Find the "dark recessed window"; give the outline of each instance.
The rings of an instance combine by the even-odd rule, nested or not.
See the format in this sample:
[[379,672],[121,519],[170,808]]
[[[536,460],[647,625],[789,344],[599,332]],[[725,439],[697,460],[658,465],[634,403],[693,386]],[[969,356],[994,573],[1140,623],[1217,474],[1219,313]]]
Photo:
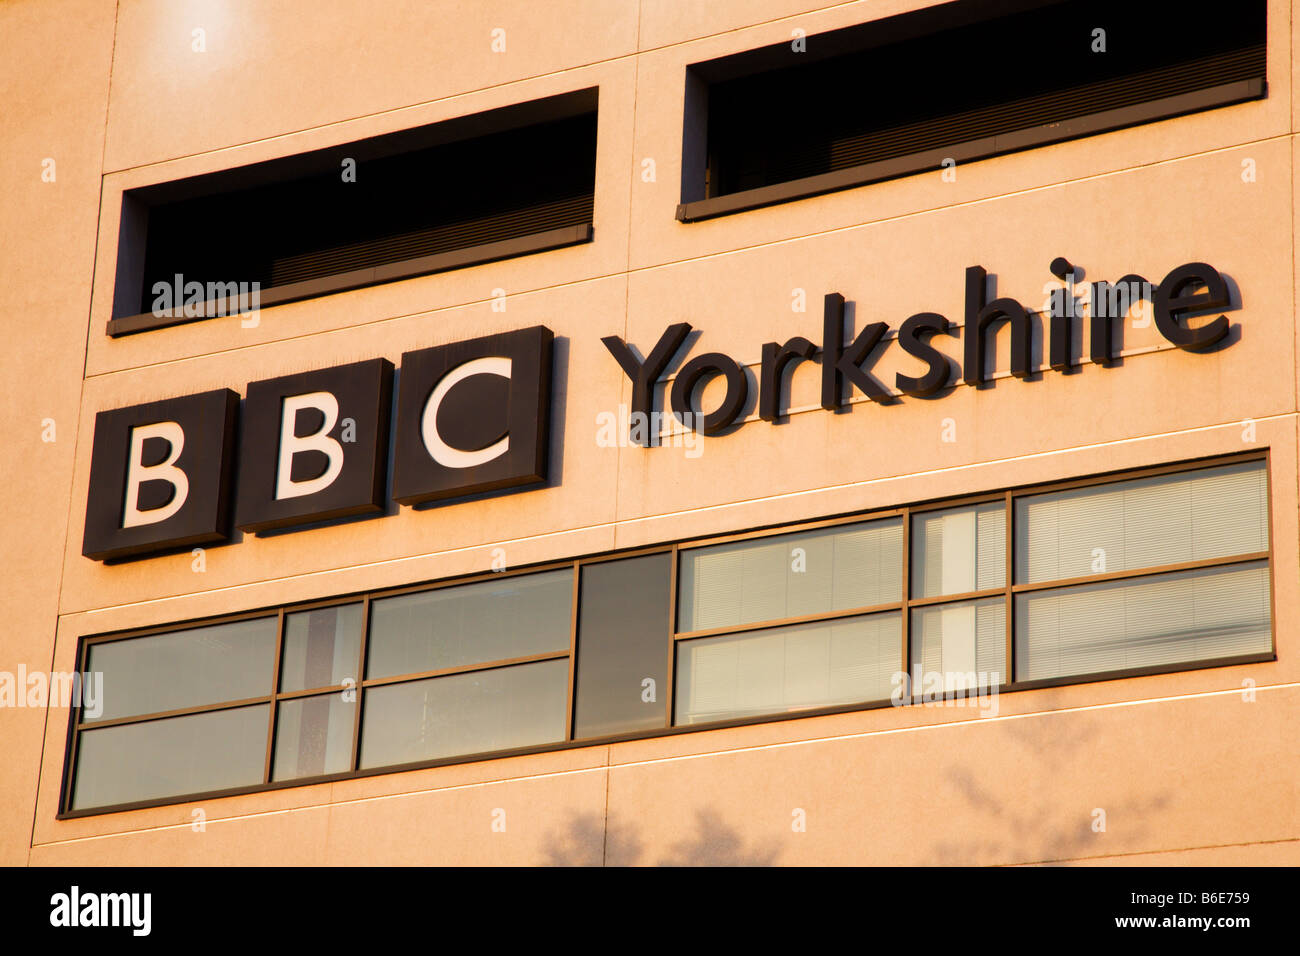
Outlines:
[[663,700],[667,693],[672,579],[671,553],[663,552],[640,557],[589,564],[581,569],[576,660],[574,737],[583,739],[666,726],[667,718]]
[[592,236],[597,90],[590,89],[223,172],[125,192],[111,335],[248,310],[253,287],[265,306],[589,241]]
[[922,171],[934,171],[999,154],[1264,96],[1266,3],[1255,0],[1195,12],[1176,0],[1137,3],[1102,0],[977,2],[960,1],[694,65],[688,71],[682,202],[677,218],[690,221]]

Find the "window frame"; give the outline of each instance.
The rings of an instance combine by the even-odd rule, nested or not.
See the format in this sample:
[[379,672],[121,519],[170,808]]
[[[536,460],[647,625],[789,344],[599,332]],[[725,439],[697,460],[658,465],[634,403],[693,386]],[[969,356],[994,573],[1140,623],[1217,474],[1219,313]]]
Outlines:
[[[150,199],[168,195],[174,201],[239,191],[245,187],[295,183],[302,176],[342,157],[365,156],[384,160],[420,150],[466,143],[489,136],[588,115],[599,128],[599,87],[594,85],[358,139],[186,177],[138,185],[122,191],[116,251],[110,264],[115,273],[105,334],[112,338],[215,319],[241,316],[239,295],[212,298],[198,305],[200,315],[186,316],[177,303],[169,316],[130,310],[144,281]],[[592,242],[594,237],[595,199],[598,189],[599,158],[598,141],[592,156],[592,220],[497,240],[271,286],[258,291],[258,310],[280,305]],[[136,307],[144,309],[149,300],[141,293]]]
[[[674,217],[684,225],[922,173],[940,171],[948,161],[961,165],[1091,136],[1137,127],[1183,116],[1266,99],[1269,91],[1265,76],[1240,79],[1002,133],[994,133],[853,166],[717,195],[708,194],[717,173],[709,147],[709,89],[714,85],[795,67],[790,59],[791,43],[787,40],[686,64],[680,200]],[[799,64],[816,62],[847,54],[864,53],[877,46],[917,39],[952,28],[973,27],[1009,13],[1021,13],[1052,6],[1052,0],[1018,0],[984,11],[975,3],[962,6],[950,1],[920,10],[906,11],[808,36]],[[1264,37],[1266,67],[1268,38]]]
[[[380,775],[681,734],[917,704],[918,688],[899,706],[889,699],[838,704],[697,723],[674,724],[678,642],[893,611],[901,613],[901,663],[906,674],[913,671],[911,609],[1001,596],[1006,603],[1006,673],[995,689],[997,694],[1276,661],[1276,602],[1271,453],[1266,449],[1194,459],[1134,469],[1120,469],[1074,479],[1007,487],[997,490],[781,524],[699,538],[685,538],[637,548],[592,553],[578,557],[401,586],[348,593],[327,598],[169,624],[78,637],[77,672],[84,672],[90,649],[99,644],[271,616],[278,617],[272,693],[268,696],[109,720],[82,722],[79,706],[70,708],[57,815],[62,820]],[[1021,593],[1211,567],[1225,567],[1263,560],[1268,566],[1271,649],[1267,652],[1028,680],[1015,678],[1015,597]],[[1017,585],[1014,581],[1014,498],[1192,471],[1253,461],[1263,462],[1269,549],[1263,552]],[[681,551],[883,519],[902,517],[902,587],[900,601],[693,632],[676,630]],[[565,740],[551,743],[364,769],[358,767],[365,688],[568,657]],[[568,568],[573,576],[568,650],[374,679],[364,678],[372,600]],[[582,568],[588,565],[662,553],[670,554],[669,622],[665,638],[668,674],[663,726],[598,737],[574,738],[575,680]],[[74,810],[70,808],[80,733],[102,727],[261,704],[271,704],[262,784]],[[352,770],[316,776],[273,781],[278,701],[341,692],[346,685],[282,692],[278,689],[287,614],[360,602],[363,608],[352,745]],[[910,580],[912,516],[1000,500],[1006,509],[1006,575],[1002,586],[965,593],[913,599]]]

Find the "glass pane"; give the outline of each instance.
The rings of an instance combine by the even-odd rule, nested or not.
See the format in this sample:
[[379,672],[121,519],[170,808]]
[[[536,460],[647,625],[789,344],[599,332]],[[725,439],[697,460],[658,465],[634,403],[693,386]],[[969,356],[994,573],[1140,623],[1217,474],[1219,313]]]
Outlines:
[[589,737],[663,726],[666,722],[665,694],[670,635],[669,626],[671,555],[665,553],[588,565],[582,569],[576,678],[575,737]]
[[365,693],[360,762],[362,768],[382,767],[465,754],[481,753],[562,741],[565,737],[568,670],[567,658],[369,688]]
[[103,710],[100,719],[157,713],[215,703],[266,696],[272,693],[277,617],[266,617],[92,645],[88,656],[88,670],[103,673]]
[[357,680],[364,605],[357,604],[320,608],[286,615],[281,665],[281,691],[293,691],[340,685],[346,679]]
[[1267,551],[1269,547],[1267,483],[1264,461],[1222,467],[1020,498],[1016,500],[1016,581],[1025,583],[1067,579],[1095,574]]
[[272,780],[315,776],[343,772],[350,769],[354,719],[356,710],[355,700],[345,700],[344,693],[355,695],[354,691],[344,691],[330,694],[279,701]]
[[573,571],[568,568],[543,573],[513,576],[372,601],[367,676],[372,678],[402,675],[557,651],[567,651],[570,645]]
[[1006,580],[1006,511],[1003,503],[994,502],[985,504],[917,515],[913,519],[911,579],[913,597],[931,597],[1004,587]]
[[912,610],[912,655],[914,672],[912,685],[920,691],[928,675],[941,674],[944,691],[999,685],[1006,676],[1006,606],[1004,597],[987,599],[923,607]]
[[791,712],[819,706],[888,699],[893,691],[895,675],[901,673],[901,614],[891,612],[844,619],[768,629],[760,632],[684,641],[678,644],[675,719],[680,725],[752,715]]
[[897,602],[902,598],[902,519],[889,519],[681,551],[678,623],[678,632],[696,631]]
[[1203,660],[1272,650],[1269,574],[1265,561],[1228,569],[1210,569],[1153,576],[1137,580],[1100,583],[1017,595],[1016,602],[1016,662],[1019,681]]
[[261,784],[266,754],[269,704],[244,707],[82,731],[78,743],[72,809],[83,809]]

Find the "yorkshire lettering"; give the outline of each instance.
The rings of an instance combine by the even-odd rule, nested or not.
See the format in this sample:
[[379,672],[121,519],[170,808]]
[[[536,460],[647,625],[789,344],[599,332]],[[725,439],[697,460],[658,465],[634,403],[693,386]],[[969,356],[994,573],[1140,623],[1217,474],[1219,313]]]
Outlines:
[[[1225,340],[1231,325],[1225,314],[1193,327],[1187,320],[1234,307],[1224,276],[1207,263],[1193,262],[1176,267],[1155,288],[1140,275],[1128,274],[1115,283],[1097,282],[1073,288],[1089,298],[1088,337],[1090,361],[1106,367],[1115,361],[1117,324],[1139,297],[1150,299],[1158,331],[1177,348],[1195,352],[1212,349]],[[896,401],[891,391],[870,372],[889,345],[887,322],[870,322],[853,337],[846,335],[843,295],[831,293],[825,295],[822,348],[802,336],[762,345],[757,404],[760,419],[775,423],[781,419],[780,395],[785,372],[800,361],[821,360],[821,407],[832,411],[844,405],[855,389],[880,405]],[[1042,338],[1036,314],[1012,297],[988,298],[988,273],[979,265],[966,269],[963,356],[959,375],[966,384],[981,388],[989,384],[989,366],[998,330],[1010,326],[1010,372],[1023,380],[1034,374],[1033,343]],[[721,432],[740,421],[749,398],[749,377],[740,362],[717,352],[692,357],[677,371],[668,399],[674,416],[708,436]],[[959,335],[959,329],[939,313],[921,312],[904,319],[897,333],[898,346],[925,365],[921,375],[896,373],[894,385],[906,397],[931,397],[949,385],[952,361],[929,341],[936,335]],[[670,325],[642,361],[618,335],[601,339],[632,383],[631,414],[645,421],[653,418],[654,387],[692,330],[688,322]],[[1046,338],[1049,368],[1063,373],[1078,367],[1079,357],[1074,354],[1075,325],[1081,320],[1073,308],[1073,296],[1054,295],[1049,313]],[[726,382],[721,404],[708,413],[697,408],[699,387],[717,376]],[[1058,279],[1072,278],[1076,269],[1059,256],[1049,267]],[[645,434],[629,437],[636,444],[652,445],[656,436]]]
[[[82,554],[97,561],[122,559],[223,541],[228,537],[232,514],[235,526],[248,533],[282,529],[336,518],[384,513],[394,367],[384,358],[249,383],[241,417],[239,395],[224,389],[102,412],[96,418]],[[548,474],[552,332],[541,326],[403,354],[394,441],[393,496],[402,505],[545,483]]]

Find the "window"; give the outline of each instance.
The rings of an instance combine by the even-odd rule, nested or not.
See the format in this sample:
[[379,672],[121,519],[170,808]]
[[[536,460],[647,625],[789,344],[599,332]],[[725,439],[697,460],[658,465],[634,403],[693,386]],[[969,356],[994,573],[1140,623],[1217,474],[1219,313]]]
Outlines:
[[672,554],[663,552],[639,557],[588,564],[581,569],[581,593],[577,640],[575,704],[575,736],[582,739],[666,726],[667,715],[661,694],[667,693],[669,649],[665,637],[669,633],[672,583]]
[[745,716],[799,711],[823,706],[885,700],[890,696],[893,678],[902,668],[900,613],[892,611],[679,642],[675,717],[678,724],[700,723]]
[[262,307],[588,241],[592,236],[596,133],[596,89],[590,89],[222,172],[128,191],[124,193],[111,336],[248,310],[252,289]]
[[[675,720],[683,724],[889,698],[892,678],[901,668],[902,520],[895,518],[682,551],[680,559]],[[813,623],[791,623],[806,617],[824,618]],[[879,613],[853,614],[871,608]]]
[[452,670],[498,660],[507,660],[568,651],[572,594],[572,571],[566,570],[509,578],[379,599],[373,603],[367,678],[387,678],[405,674]]
[[1267,652],[1272,646],[1268,562],[1269,540],[1266,472],[1261,461],[1019,498],[1016,502],[1016,666],[1022,680],[1085,674]]
[[988,2],[958,1],[693,65],[688,73],[681,220],[690,221],[981,159],[1022,149],[1254,99],[1264,96],[1266,2],[1245,0],[1208,16],[1194,16],[1177,0],[1158,0],[1137,4],[1108,0]]
[[141,634],[88,637],[82,644],[81,671],[102,674],[102,694],[74,712],[62,814],[79,815],[298,783],[797,715],[920,703],[988,692],[1273,659],[1267,462],[1261,454],[899,508],[877,514],[580,559]]
[[682,633],[753,624],[758,622],[896,603],[902,594],[902,520],[894,519],[844,527],[834,527],[690,550],[682,554],[677,630]]
[[565,739],[574,570],[570,568],[384,598],[372,602],[367,677],[385,682],[366,686],[359,766],[363,769],[561,741]]
[[283,641],[280,654],[279,689],[281,693],[344,687],[352,693],[337,690],[281,700],[277,707],[271,780],[282,780],[339,773],[351,769],[356,705],[356,687],[365,608],[361,602],[344,605],[318,608],[285,615]]
[[[1007,582],[1005,501],[922,513],[912,519],[911,587],[913,599],[933,599],[939,603],[927,603],[911,610],[912,668],[920,675],[940,674],[944,691],[998,685],[1006,675],[1006,612],[1004,590]],[[977,598],[971,595],[997,592],[997,598]]]
[[74,754],[78,770],[69,805],[73,809],[119,804],[257,784],[263,780],[276,645],[277,617],[271,616],[89,645],[86,650],[84,671],[102,674],[102,694],[93,714],[84,712]]

